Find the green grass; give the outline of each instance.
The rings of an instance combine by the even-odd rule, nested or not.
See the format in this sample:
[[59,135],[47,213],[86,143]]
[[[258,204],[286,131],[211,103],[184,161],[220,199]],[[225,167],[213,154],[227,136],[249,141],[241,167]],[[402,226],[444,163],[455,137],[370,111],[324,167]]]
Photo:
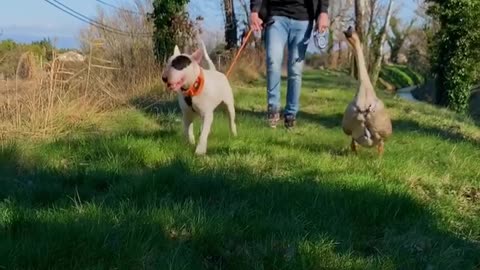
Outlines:
[[424,80],[423,76],[414,71],[410,68],[406,66],[398,65],[389,65],[383,66],[380,73],[380,77],[397,88],[398,89],[411,86],[423,84]]
[[239,138],[230,138],[226,116],[218,110],[209,142],[209,156],[199,158],[192,155],[194,149],[186,144],[182,136],[180,118],[175,101],[165,102],[146,110],[124,110],[112,113],[88,128],[88,132],[77,131],[68,137],[41,141],[21,140],[4,145],[0,153],[0,269],[478,269],[480,262],[480,171],[479,128],[471,121],[444,110],[383,96],[394,120],[394,136],[387,143],[385,156],[379,159],[372,150],[363,149],[357,157],[348,152],[349,139],[341,132],[340,123],[344,108],[353,95],[354,83],[344,75],[330,72],[306,73],[298,126],[293,132],[266,128],[263,118],[265,95],[262,82],[250,87],[236,87]]

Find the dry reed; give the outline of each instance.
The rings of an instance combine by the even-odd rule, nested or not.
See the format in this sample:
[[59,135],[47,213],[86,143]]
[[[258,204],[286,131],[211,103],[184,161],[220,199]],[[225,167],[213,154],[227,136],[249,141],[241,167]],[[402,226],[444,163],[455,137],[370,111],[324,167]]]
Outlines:
[[160,65],[156,63],[153,53],[153,46],[151,37],[140,33],[152,32],[153,26],[145,19],[151,0],[139,0],[135,2],[137,13],[130,13],[119,10],[107,17],[100,9],[97,20],[131,34],[121,35],[95,28],[87,28],[81,35],[84,60],[66,60],[53,52],[52,61],[42,64],[36,63],[32,53],[25,53],[19,60],[14,80],[0,82],[0,137],[4,139],[21,136],[38,137],[67,134],[73,131],[83,123],[91,121],[102,113],[118,106],[130,106],[129,101],[144,94],[159,85]]
[[[154,104],[160,99],[165,98],[166,94],[158,90],[162,85],[160,81],[161,67],[155,59],[152,38],[147,34],[153,32],[152,22],[146,19],[151,7],[151,0],[136,0],[133,7],[123,8],[136,11],[135,13],[118,10],[108,15],[99,9],[97,21],[128,33],[121,35],[93,27],[85,29],[81,34],[83,60],[73,59],[59,55],[53,50],[52,61],[38,64],[32,54],[26,53],[21,57],[17,67],[15,80],[0,81],[0,138],[15,138],[20,136],[37,137],[47,137],[64,135],[74,132],[89,122],[93,122],[104,113],[120,106],[138,106],[138,103],[133,101],[143,100],[142,105],[147,106]],[[263,49],[247,48],[237,63],[230,79],[236,82],[252,82],[258,80],[263,74],[265,69]],[[227,52],[222,54],[219,70],[227,70],[235,52]]]

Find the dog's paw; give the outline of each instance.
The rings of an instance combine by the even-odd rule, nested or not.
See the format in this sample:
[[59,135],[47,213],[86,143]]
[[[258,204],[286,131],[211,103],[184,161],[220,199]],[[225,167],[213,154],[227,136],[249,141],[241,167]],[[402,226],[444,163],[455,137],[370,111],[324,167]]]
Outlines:
[[202,156],[206,155],[206,148],[203,148],[197,147],[195,153],[197,156]]
[[237,135],[238,135],[236,126],[235,124],[232,128],[231,126],[231,133],[233,137],[237,137]]

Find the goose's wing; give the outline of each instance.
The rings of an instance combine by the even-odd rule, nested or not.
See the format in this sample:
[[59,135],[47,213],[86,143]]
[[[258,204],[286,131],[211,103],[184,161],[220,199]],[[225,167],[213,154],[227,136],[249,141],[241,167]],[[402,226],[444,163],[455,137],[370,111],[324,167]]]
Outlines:
[[352,133],[355,127],[355,125],[357,121],[355,121],[356,119],[355,108],[353,102],[349,104],[346,109],[342,120],[342,128],[345,134],[349,136],[353,134]]
[[368,119],[367,123],[370,128],[382,138],[385,139],[389,137],[392,133],[392,131],[393,133],[391,120],[386,109],[382,107],[380,110],[375,111],[375,113]]

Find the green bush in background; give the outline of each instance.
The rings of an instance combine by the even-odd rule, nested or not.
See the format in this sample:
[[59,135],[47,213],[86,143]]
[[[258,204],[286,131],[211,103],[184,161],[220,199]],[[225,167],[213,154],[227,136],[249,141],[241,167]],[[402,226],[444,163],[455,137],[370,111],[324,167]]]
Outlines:
[[0,41],[0,74],[7,78],[13,78],[15,75],[17,66],[19,61],[22,54],[29,52],[33,54],[39,64],[42,61],[47,62],[52,60],[52,53],[55,48],[53,44],[50,39],[44,39],[39,41],[35,41],[29,44],[18,43],[10,39],[5,39],[7,40]]
[[430,41],[431,45],[432,62],[433,72],[438,80],[438,85],[436,97],[436,103],[440,105],[446,106],[460,113],[465,113],[468,111],[471,89],[475,82],[478,76],[480,57],[480,50],[479,52],[480,41],[480,0],[429,0],[432,4],[429,9],[429,13],[433,18],[439,22],[441,27],[434,37]]
[[406,66],[396,65],[390,65],[386,66],[383,66],[379,76],[385,81],[393,86],[398,89],[411,86],[423,84],[424,82],[424,77],[418,73]]

